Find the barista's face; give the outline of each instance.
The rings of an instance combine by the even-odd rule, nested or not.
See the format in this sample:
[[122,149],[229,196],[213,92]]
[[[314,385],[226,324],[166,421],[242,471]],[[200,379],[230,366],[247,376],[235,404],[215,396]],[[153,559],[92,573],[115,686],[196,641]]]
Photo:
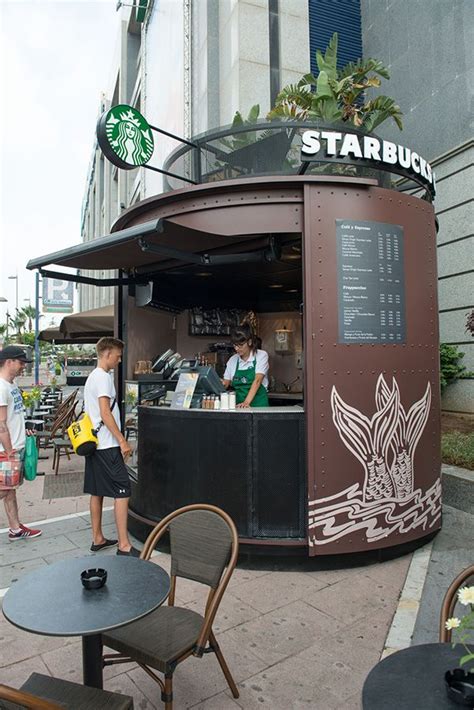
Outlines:
[[251,345],[252,341],[250,340],[243,343],[236,343],[234,344],[234,348],[236,352],[240,357],[244,359],[248,358],[251,352]]

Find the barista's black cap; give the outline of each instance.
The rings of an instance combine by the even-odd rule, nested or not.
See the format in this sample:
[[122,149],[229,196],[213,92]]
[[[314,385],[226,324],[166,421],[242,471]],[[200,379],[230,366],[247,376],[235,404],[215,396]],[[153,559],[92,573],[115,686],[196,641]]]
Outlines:
[[13,345],[9,345],[4,348],[0,352],[0,362],[3,362],[9,359],[16,359],[26,363],[34,362],[28,358],[26,353],[21,347]]

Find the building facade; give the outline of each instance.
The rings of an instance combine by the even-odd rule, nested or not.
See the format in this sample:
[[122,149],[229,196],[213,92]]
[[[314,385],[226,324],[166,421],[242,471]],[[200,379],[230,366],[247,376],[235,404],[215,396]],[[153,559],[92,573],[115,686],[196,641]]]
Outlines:
[[[469,0],[418,0],[414,3],[407,0],[361,0],[363,51],[365,57],[377,57],[388,66],[391,78],[387,93],[396,98],[403,111],[403,142],[427,158],[436,171],[437,189],[435,205],[439,226],[438,238],[439,316],[441,342],[456,345],[465,355],[463,361],[468,371],[474,372],[474,339],[466,330],[467,315],[474,307],[474,108],[473,87],[474,65],[474,3]],[[461,379],[446,389],[443,398],[443,410],[474,413],[474,378]],[[398,129],[387,122],[378,131],[382,137],[397,141],[401,139]]]

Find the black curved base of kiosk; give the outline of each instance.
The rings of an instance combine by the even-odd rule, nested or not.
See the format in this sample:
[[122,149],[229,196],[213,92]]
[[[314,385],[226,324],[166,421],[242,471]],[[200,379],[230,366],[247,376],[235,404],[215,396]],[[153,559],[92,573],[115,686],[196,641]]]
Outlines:
[[[308,558],[305,512],[307,495],[306,491],[304,413],[302,407],[277,407],[219,412],[204,410],[173,410],[162,407],[139,407],[139,472],[130,474],[132,488],[128,526],[131,533],[143,543],[154,525],[175,509],[196,502],[214,504],[226,510],[235,521],[239,533],[241,557],[268,556]],[[332,562],[314,558],[308,562],[313,566],[323,565],[337,566],[337,558],[344,558],[344,564],[362,564],[389,559],[408,553],[427,543],[436,533],[420,539],[376,550],[330,556]]]
[[139,539],[144,540],[152,525],[179,507],[198,502],[213,504],[220,507],[230,514],[236,524],[240,539],[264,545],[306,546],[306,524],[305,515],[306,493],[304,414],[302,407],[276,407],[229,411],[191,410],[174,410],[162,407],[139,407],[138,427],[139,431],[138,472],[130,477],[132,484],[130,530]]

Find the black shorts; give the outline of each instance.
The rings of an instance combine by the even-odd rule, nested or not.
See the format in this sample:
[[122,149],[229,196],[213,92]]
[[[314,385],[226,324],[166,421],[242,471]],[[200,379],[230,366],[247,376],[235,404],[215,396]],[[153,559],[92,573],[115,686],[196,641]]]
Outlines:
[[130,482],[127,469],[125,464],[119,446],[107,449],[97,450],[91,455],[86,457],[85,462],[84,493],[97,496],[101,496],[113,498],[126,498],[130,497],[131,491]]

